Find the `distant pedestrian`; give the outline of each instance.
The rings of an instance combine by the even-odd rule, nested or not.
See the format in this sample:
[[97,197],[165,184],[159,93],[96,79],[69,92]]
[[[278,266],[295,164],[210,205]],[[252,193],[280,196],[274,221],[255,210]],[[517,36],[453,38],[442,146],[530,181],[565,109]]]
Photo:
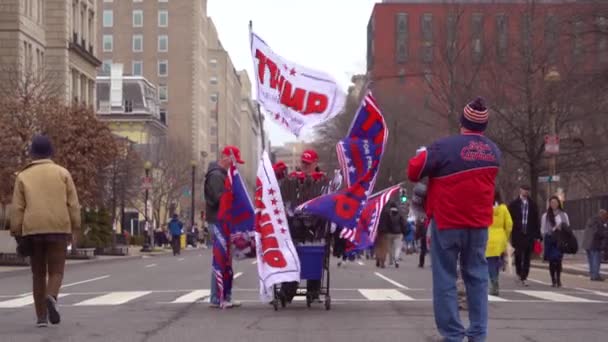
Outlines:
[[488,262],[488,270],[490,282],[490,295],[499,296],[499,274],[502,267],[503,256],[507,249],[509,239],[511,234],[513,223],[508,209],[502,199],[500,192],[497,189],[495,196],[495,201],[493,215],[493,222],[489,229],[487,246],[486,251],[486,258]]
[[[492,141],[482,134],[487,125],[489,113],[482,99],[478,98],[465,107],[460,120],[461,124],[460,134],[436,141],[428,148],[421,148],[409,162],[408,177],[412,182],[418,182],[425,177],[429,177],[428,192],[425,207],[430,223],[432,247],[433,303],[436,323],[439,331],[446,341],[462,341],[466,336],[471,341],[485,341],[487,333],[488,307],[488,272],[485,251],[488,235],[488,228],[492,222],[492,218],[495,188],[495,180],[498,173],[500,158],[500,151]],[[459,259],[467,296],[470,326],[466,331],[459,318],[456,283],[458,259]]]
[[21,252],[30,257],[31,270],[33,275],[33,294],[38,327],[46,327],[48,323],[59,324],[61,320],[57,307],[57,301],[63,278],[68,242],[72,240],[72,234],[81,228],[81,217],[80,206],[75,186],[69,171],[51,161],[53,150],[50,139],[45,136],[35,136],[32,141],[30,151],[33,161],[18,174],[14,188],[11,215],[11,234],[18,238]]
[[593,281],[604,281],[600,274],[601,260],[601,255],[604,245],[608,243],[608,211],[604,209],[601,209],[598,215],[589,219],[586,226],[582,244],[582,248],[586,250],[589,266],[590,279]]
[[378,225],[378,229],[374,245],[374,253],[376,261],[376,267],[381,268],[386,268],[386,259],[388,252],[388,243],[389,241],[387,237],[389,233],[389,207],[385,206],[381,212]]
[[386,225],[384,237],[386,240],[386,245],[388,249],[389,259],[389,264],[399,268],[399,257],[403,244],[403,238],[407,228],[406,226],[406,222],[401,215],[395,202],[391,201],[388,206],[388,214],[384,221],[379,223]]
[[181,255],[181,236],[183,233],[183,223],[179,219],[178,214],[173,214],[172,218],[168,225],[168,228],[171,235],[171,244],[174,256]]
[[420,246],[420,250],[418,268],[424,268],[425,262],[426,253],[428,252],[427,241],[427,228],[425,223],[423,219],[416,217],[414,220],[414,224],[416,232],[416,238],[419,242]]
[[540,225],[538,208],[536,204],[530,197],[530,187],[526,185],[520,187],[520,196],[509,204],[509,211],[514,224],[511,237],[511,243],[514,249],[516,272],[518,276],[518,281],[524,286],[528,286],[527,279],[529,274],[531,257],[535,241],[541,239]]
[[569,219],[567,214],[564,210],[560,199],[556,196],[551,196],[549,203],[549,207],[546,213],[542,215],[541,224],[541,229],[544,236],[545,250],[544,256],[545,260],[549,262],[550,274],[553,287],[562,287],[561,278],[563,254],[558,245],[557,232],[563,229],[569,229]]

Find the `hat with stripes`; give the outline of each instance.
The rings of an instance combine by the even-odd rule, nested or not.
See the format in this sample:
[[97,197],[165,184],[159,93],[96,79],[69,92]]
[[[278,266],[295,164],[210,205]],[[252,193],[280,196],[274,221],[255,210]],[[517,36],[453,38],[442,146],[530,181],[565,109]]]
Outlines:
[[460,121],[463,127],[472,131],[482,132],[486,129],[489,117],[489,113],[484,101],[482,97],[477,97],[474,101],[470,102],[464,109]]

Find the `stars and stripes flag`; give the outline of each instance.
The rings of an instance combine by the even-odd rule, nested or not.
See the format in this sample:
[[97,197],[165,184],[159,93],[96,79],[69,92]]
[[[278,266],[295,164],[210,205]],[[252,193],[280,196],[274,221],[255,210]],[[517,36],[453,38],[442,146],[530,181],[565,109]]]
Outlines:
[[351,229],[356,228],[358,220],[367,199],[374,187],[380,163],[388,136],[388,129],[381,112],[369,90],[365,96],[354,118],[347,136],[338,143],[337,152],[339,161],[346,180],[347,188],[337,192],[316,198],[301,205],[299,209],[325,218],[344,228]]
[[264,152],[259,164],[255,198],[255,231],[257,263],[260,285],[260,301],[269,302],[273,297],[273,285],[285,282],[300,282],[300,261],[290,234],[284,205],[277,180],[267,152]]
[[254,209],[238,170],[234,164],[229,168],[225,182],[225,189],[220,199],[220,203],[218,213],[218,226],[214,228],[215,239],[213,247],[213,260],[212,264],[217,286],[220,303],[223,304],[228,292],[232,286],[233,275],[232,264],[232,249],[234,248],[235,256],[240,257],[249,254],[255,249],[254,228]]
[[346,252],[348,253],[363,250],[374,245],[374,242],[376,238],[380,215],[384,207],[387,203],[400,189],[400,185],[395,185],[370,196],[362,211],[356,228],[345,228],[340,231],[340,237],[350,242],[348,245]]

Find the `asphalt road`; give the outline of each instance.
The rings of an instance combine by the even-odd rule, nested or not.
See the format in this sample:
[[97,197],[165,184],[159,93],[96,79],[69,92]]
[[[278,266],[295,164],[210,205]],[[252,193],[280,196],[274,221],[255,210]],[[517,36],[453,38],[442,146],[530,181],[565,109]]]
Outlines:
[[[66,271],[60,310],[64,319],[61,325],[47,328],[34,328],[35,317],[30,295],[31,287],[29,272],[0,275],[0,342],[55,341],[285,341],[388,341],[432,341],[437,337],[432,310],[430,269],[417,269],[415,256],[407,256],[399,269],[376,269],[371,261],[362,260],[338,269],[332,259],[332,310],[326,311],[320,304],[308,309],[304,302],[297,302],[276,313],[271,306],[258,301],[257,269],[252,260],[239,261],[235,266],[236,279],[233,297],[243,302],[242,308],[222,310],[210,308],[205,302],[210,282],[210,252],[205,250],[191,250],[176,258],[168,255],[103,263],[71,265]],[[549,278],[548,271],[534,270],[532,286],[526,288],[516,285],[512,277],[502,273],[502,292],[500,298],[490,298],[490,341],[608,341],[608,285],[588,282],[584,277],[564,275],[564,288],[556,290],[542,283]]]

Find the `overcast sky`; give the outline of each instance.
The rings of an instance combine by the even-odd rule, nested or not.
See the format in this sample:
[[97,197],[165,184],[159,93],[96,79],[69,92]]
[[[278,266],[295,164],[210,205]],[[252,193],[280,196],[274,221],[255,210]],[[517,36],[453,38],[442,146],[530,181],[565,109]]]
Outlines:
[[[249,20],[253,20],[254,31],[267,42],[275,52],[292,61],[305,66],[322,70],[331,74],[346,91],[350,83],[350,79],[353,74],[364,73],[366,68],[366,44],[367,26],[374,4],[381,0],[208,0],[208,14],[213,20],[217,28],[220,39],[224,47],[229,52],[236,69],[248,69],[250,78],[254,83],[253,64],[249,48],[248,25]],[[296,140],[295,136],[273,124],[268,124],[267,129],[274,146]]]

